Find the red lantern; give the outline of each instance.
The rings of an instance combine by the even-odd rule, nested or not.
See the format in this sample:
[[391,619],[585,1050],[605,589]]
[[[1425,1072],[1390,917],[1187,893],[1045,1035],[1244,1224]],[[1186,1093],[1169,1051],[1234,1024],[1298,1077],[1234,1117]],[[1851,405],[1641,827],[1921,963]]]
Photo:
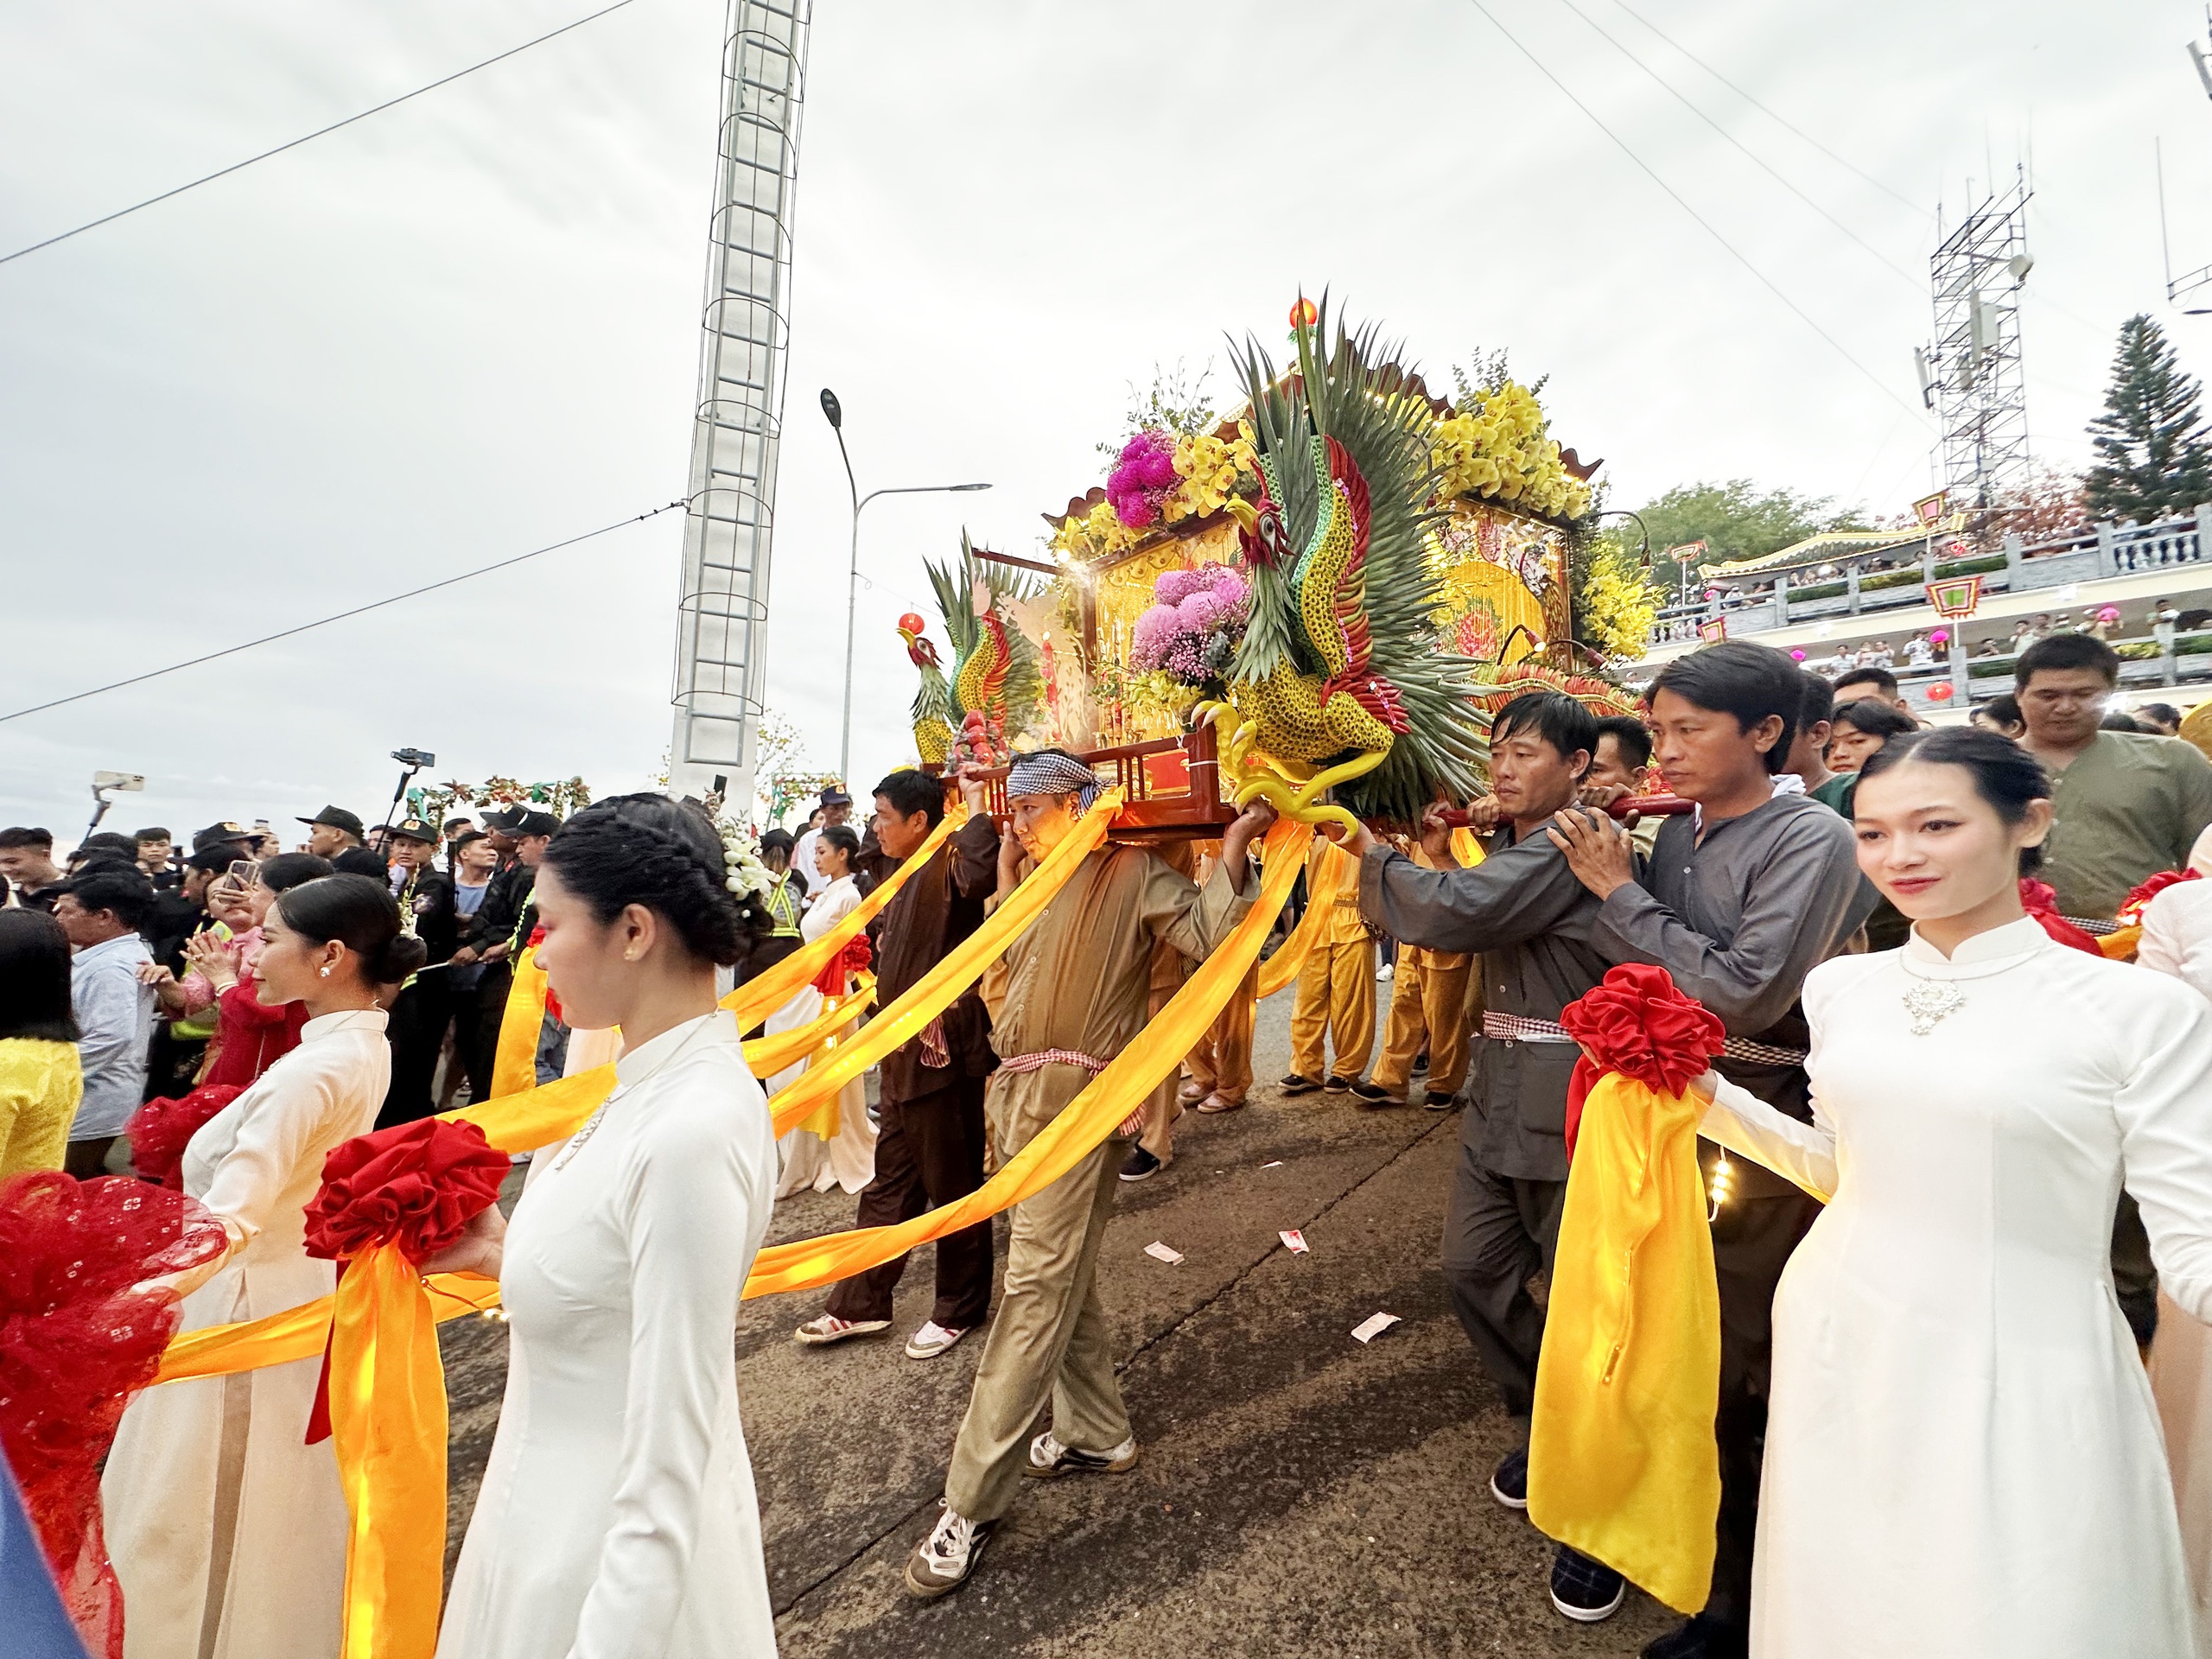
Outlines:
[[898,631],[904,634],[918,636],[927,631],[925,619],[918,613],[909,612],[902,615],[898,621]]
[[1955,687],[1948,682],[1940,682],[1930,687],[1927,694],[1929,701],[1941,703],[1949,701],[1955,696]]
[[1294,328],[1312,327],[1318,321],[1318,309],[1313,302],[1301,296],[1290,310],[1289,321]]

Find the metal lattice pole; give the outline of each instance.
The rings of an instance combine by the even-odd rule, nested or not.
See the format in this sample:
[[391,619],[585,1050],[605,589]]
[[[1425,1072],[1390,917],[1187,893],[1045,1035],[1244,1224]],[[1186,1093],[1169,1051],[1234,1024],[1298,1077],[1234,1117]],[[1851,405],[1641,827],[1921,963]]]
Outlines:
[[1959,508],[1989,507],[2025,479],[2030,460],[2018,297],[2030,265],[2024,219],[2028,191],[2018,182],[2005,195],[1986,197],[1940,245],[1931,258],[1935,336],[1925,359],[1928,387],[1941,422],[1940,480]]
[[670,782],[674,791],[704,794],[718,775],[728,779],[727,796],[741,818],[752,803],[756,726],[763,707],[772,524],[786,356],[793,199],[811,0],[731,0],[724,50],[717,182],[703,308],[702,365],[690,468],[675,670]]

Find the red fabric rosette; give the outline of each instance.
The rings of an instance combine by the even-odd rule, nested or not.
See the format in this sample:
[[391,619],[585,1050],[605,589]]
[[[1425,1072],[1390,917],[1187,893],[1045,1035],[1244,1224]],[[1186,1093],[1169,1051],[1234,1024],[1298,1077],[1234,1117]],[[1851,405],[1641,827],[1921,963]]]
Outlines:
[[873,957],[869,939],[863,931],[856,934],[843,945],[838,954],[830,959],[810,983],[825,996],[842,996],[849,993],[850,976],[866,971],[871,965]]
[[435,1644],[446,1524],[448,1410],[434,1316],[420,1276],[420,1262],[456,1241],[470,1222],[494,1202],[512,1166],[473,1122],[429,1118],[356,1137],[326,1155],[322,1185],[305,1211],[307,1253],[340,1263],[328,1346],[307,1439],[331,1439],[349,1510],[344,1653],[427,1654]]
[[2143,919],[2143,913],[2151,900],[2168,887],[2200,878],[2201,873],[2192,868],[2180,871],[2168,870],[2156,873],[2132,889],[2116,913],[2116,920],[2123,925],[2139,925]]
[[1570,1080],[1565,1129],[1567,1149],[1572,1159],[1585,1098],[1601,1074],[1617,1071],[1666,1095],[1678,1096],[1710,1066],[1726,1042],[1722,1021],[1678,989],[1665,969],[1654,965],[1630,963],[1609,969],[1600,984],[1561,1010],[1560,1026],[1585,1048]]
[[181,1157],[192,1137],[244,1090],[238,1086],[214,1084],[196,1089],[181,1097],[162,1097],[148,1102],[130,1119],[124,1132],[130,1144],[133,1167],[139,1177],[173,1191],[182,1191]]
[[481,1129],[471,1122],[432,1117],[355,1137],[334,1148],[325,1159],[322,1185],[306,1210],[305,1249],[311,1256],[343,1261],[377,1245],[393,1244],[411,1262],[418,1262],[455,1242],[470,1221],[495,1201],[512,1166],[508,1155],[491,1148]]
[[2058,943],[2101,957],[2103,954],[2096,938],[2062,917],[2056,910],[2055,889],[2048,884],[2024,876],[2018,882],[2021,901],[2029,916],[2038,923],[2049,937]]
[[143,1281],[197,1265],[223,1252],[227,1237],[220,1224],[193,1199],[133,1179],[107,1177],[85,1181],[43,1171],[0,1180],[0,1439],[20,1483],[27,1510],[73,1621],[93,1654],[122,1659],[124,1606],[102,1536],[99,1474],[129,1398],[151,1382],[180,1317],[175,1294]]

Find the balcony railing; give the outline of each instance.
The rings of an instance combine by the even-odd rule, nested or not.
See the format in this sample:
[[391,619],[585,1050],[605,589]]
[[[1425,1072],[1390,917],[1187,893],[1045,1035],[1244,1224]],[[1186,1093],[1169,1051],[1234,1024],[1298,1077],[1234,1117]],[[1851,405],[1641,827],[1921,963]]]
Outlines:
[[2145,525],[2101,524],[2072,537],[2029,546],[2008,533],[2001,553],[1948,561],[1926,552],[1915,567],[1876,572],[1852,565],[1837,576],[1805,580],[1805,573],[1777,573],[1770,593],[1746,599],[1731,594],[1662,608],[1654,625],[1654,645],[1695,641],[1701,624],[1725,615],[1732,637],[1744,637],[1808,621],[1907,608],[1925,603],[1925,583],[1947,577],[1980,574],[1986,593],[2050,589],[2107,578],[2170,570],[2195,572],[2210,563],[2200,540],[2199,524],[2212,518],[2212,503],[2189,515]]

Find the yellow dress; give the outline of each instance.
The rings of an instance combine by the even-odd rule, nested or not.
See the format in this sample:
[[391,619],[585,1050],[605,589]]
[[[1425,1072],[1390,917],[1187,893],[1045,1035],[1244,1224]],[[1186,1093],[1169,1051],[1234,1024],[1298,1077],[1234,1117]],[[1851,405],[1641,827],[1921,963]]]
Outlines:
[[0,1039],[0,1178],[32,1171],[60,1170],[63,1166],[69,1130],[81,1098],[82,1080],[78,1052],[74,1044],[36,1039]]

